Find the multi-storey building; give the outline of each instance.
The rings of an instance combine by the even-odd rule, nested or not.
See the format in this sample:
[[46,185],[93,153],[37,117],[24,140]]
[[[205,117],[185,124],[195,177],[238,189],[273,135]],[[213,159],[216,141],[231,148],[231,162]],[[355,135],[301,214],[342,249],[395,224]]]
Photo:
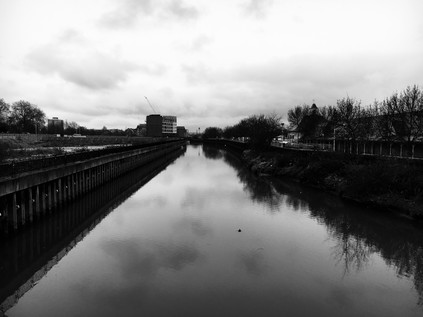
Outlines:
[[163,116],[162,127],[162,132],[163,136],[176,136],[177,132],[177,120],[176,116]]
[[48,119],[48,121],[47,130],[49,134],[58,134],[63,135],[64,131],[64,124],[63,120],[59,119],[57,118],[59,117],[53,117],[52,119]]
[[146,117],[146,124],[147,136],[151,137],[172,136],[177,136],[177,116],[162,116],[158,114],[153,114]]

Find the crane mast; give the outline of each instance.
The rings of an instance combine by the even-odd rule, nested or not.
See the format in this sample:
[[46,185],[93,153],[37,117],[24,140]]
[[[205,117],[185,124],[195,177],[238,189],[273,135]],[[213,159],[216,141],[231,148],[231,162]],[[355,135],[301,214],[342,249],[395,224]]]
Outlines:
[[159,113],[152,105],[146,96],[144,96],[152,110],[153,110],[153,112],[158,114]]

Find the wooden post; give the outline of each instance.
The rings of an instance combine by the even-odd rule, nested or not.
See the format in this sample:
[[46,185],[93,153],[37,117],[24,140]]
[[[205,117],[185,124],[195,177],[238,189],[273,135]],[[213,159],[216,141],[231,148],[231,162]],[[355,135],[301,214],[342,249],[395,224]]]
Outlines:
[[46,201],[47,197],[46,186],[44,183],[41,188],[41,194],[40,192],[41,198],[41,206],[42,214],[45,214],[47,210],[47,205]]
[[4,209],[4,214],[3,216],[5,220],[4,223],[5,224],[4,231],[7,234],[9,230],[10,221],[9,216],[9,207],[10,209],[9,202],[9,196],[5,196],[4,199],[5,208]]
[[23,190],[21,191],[20,192],[20,208],[21,224],[24,225],[25,225],[26,211],[25,205],[26,205],[25,195],[25,191]]
[[71,197],[73,201],[75,199],[76,183],[75,179],[77,175],[78,174],[72,174],[71,177]]
[[66,176],[62,179],[64,180],[63,183],[63,203],[66,203],[68,198],[68,176]]
[[57,201],[58,193],[58,189],[57,182],[55,179],[53,182],[53,208],[56,208],[57,206],[57,205],[58,199]]
[[28,188],[28,204],[29,222],[32,223],[33,221],[33,208],[35,200],[33,198],[32,188]]
[[17,196],[16,192],[14,192],[12,198],[12,224],[14,229],[17,230],[18,226],[18,222],[17,207]]
[[58,193],[57,197],[58,205],[61,205],[63,199],[63,195],[62,190],[63,192],[62,183],[62,182],[60,178],[57,180],[58,184],[57,193]]
[[39,185],[36,186],[35,201],[35,214],[38,219],[40,215],[40,190]]
[[49,212],[52,208],[52,185],[50,181],[47,186],[47,191],[48,207]]

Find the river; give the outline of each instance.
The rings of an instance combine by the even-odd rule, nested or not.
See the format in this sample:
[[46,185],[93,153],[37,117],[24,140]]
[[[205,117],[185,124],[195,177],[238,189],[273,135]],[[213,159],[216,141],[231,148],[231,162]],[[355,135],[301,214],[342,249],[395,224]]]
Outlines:
[[423,230],[406,219],[351,204],[331,195],[292,182],[257,176],[246,170],[234,155],[213,147],[191,145],[172,159],[152,167],[149,172],[133,172],[99,189],[28,231],[0,245],[0,272],[1,308],[7,316],[296,316],[423,316]]

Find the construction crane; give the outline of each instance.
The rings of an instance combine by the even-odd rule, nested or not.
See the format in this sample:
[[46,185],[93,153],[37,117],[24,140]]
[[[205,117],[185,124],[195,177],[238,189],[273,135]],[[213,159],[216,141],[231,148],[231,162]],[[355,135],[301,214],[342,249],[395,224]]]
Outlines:
[[153,113],[157,113],[157,114],[160,112],[156,110],[152,105],[146,96],[144,96],[152,110],[153,110]]

